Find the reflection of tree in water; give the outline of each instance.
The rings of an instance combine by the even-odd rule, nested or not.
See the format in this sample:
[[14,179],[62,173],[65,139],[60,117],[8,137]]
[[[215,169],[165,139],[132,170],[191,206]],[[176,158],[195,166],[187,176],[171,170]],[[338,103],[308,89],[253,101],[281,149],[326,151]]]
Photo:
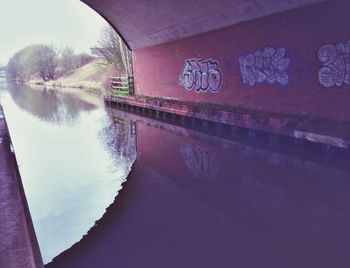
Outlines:
[[181,154],[185,162],[187,167],[194,177],[208,181],[214,182],[220,179],[222,167],[221,162],[217,154],[204,149],[199,146],[186,145],[181,147]]
[[[99,135],[106,148],[106,150],[110,152],[117,165],[121,162],[126,163],[131,169],[131,165],[135,162],[137,154],[136,141],[136,122],[128,118],[119,116],[112,113],[112,109],[110,109],[109,114],[111,119],[111,123],[109,126],[102,129]],[[119,112],[116,109],[115,112]]]
[[65,124],[72,125],[78,120],[79,114],[82,111],[89,111],[94,110],[96,106],[81,100],[77,97],[70,94],[61,94],[51,90],[35,90],[25,85],[9,84],[8,86],[8,90],[13,100],[19,107],[44,121],[59,123],[64,122]]

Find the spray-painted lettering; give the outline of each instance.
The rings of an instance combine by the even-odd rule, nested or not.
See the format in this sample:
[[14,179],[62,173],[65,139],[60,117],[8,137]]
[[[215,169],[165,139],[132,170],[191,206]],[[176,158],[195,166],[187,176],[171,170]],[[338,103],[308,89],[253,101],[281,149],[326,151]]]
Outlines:
[[242,80],[244,84],[251,86],[265,82],[265,81],[271,84],[278,83],[282,85],[287,85],[289,81],[289,77],[286,71],[290,63],[290,58],[285,57],[286,49],[284,48],[275,49],[271,47],[266,47],[261,51],[259,50],[252,53],[248,53],[244,55],[239,58],[240,67]]
[[219,66],[218,62],[210,59],[206,60],[196,59],[189,59],[185,61],[185,66],[183,71],[180,77],[180,82],[183,87],[188,90],[194,89],[198,92],[205,91],[203,92],[209,91],[215,93],[219,91],[222,85],[223,80],[223,76]]
[[323,87],[342,86],[343,84],[350,85],[350,40],[346,43],[341,42],[334,45],[330,44],[323,45],[318,52],[318,58],[323,64],[318,73],[319,82]]

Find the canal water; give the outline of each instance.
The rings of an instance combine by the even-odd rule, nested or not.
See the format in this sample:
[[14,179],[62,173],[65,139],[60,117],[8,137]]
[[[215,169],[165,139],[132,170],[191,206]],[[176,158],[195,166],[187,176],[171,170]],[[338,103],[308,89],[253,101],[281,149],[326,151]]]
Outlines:
[[87,96],[79,98],[73,94],[47,90],[33,89],[23,86],[7,86],[1,90],[1,102],[4,107],[38,239],[47,267],[89,267],[158,268],[268,267],[273,268],[318,267],[350,267],[350,158],[348,152],[243,129],[236,129],[169,116],[106,107],[101,103]]
[[4,110],[16,155],[37,236],[45,264],[60,253],[79,241],[104,213],[106,208],[112,203],[126,178],[136,157],[134,145],[128,143],[129,148],[124,149],[127,139],[121,141],[118,147],[111,144],[114,134],[122,137],[124,129],[113,129],[111,121],[102,103],[91,97],[84,101],[72,94],[62,94],[55,91],[45,91],[41,89],[32,89],[23,85],[10,85],[5,87],[1,91],[0,100]]

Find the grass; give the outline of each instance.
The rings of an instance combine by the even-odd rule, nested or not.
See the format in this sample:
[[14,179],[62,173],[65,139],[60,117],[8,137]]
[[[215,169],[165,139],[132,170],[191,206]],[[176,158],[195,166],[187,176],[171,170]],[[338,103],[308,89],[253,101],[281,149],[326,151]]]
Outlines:
[[114,90],[112,90],[111,93],[112,96],[129,96],[129,91]]
[[29,82],[31,84],[38,84],[47,86],[52,87],[61,87],[78,88],[92,90],[98,90],[103,88],[103,82],[105,78],[106,74],[106,68],[101,64],[100,60],[95,60],[79,68],[73,70],[69,73],[65,75],[58,78],[58,79],[45,82],[38,78],[34,79]]

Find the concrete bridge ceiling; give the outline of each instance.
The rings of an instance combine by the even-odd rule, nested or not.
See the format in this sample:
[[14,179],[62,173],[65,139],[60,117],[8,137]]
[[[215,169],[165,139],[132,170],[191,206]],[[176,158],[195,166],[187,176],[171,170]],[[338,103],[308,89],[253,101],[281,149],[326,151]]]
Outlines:
[[128,44],[131,49],[137,49],[155,45],[187,37],[227,26],[299,7],[308,5],[323,1],[324,0],[81,0],[84,2],[113,24],[124,39]]

